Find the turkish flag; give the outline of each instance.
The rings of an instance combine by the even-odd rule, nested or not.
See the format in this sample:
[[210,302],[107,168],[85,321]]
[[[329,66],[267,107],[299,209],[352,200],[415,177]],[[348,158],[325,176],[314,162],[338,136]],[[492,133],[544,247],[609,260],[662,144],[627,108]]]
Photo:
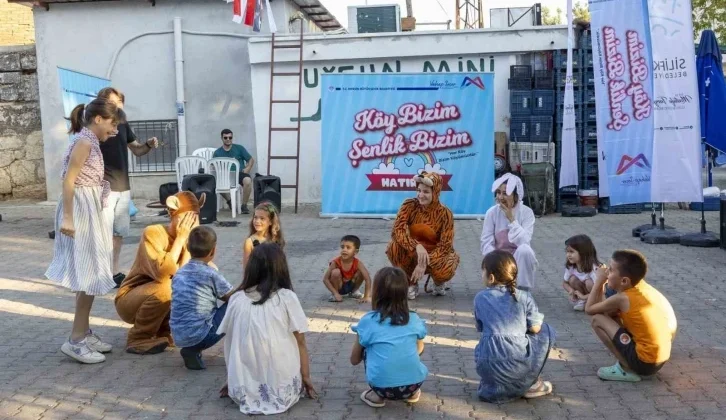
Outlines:
[[253,26],[255,19],[255,13],[258,2],[257,0],[246,0],[246,4],[244,16],[244,24],[248,26]]

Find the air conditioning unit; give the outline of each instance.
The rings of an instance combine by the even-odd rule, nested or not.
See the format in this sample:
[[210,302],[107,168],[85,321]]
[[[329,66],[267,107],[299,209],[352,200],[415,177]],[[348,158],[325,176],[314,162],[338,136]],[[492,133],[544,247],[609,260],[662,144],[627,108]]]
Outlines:
[[356,6],[349,6],[348,11],[349,33],[370,33],[401,32],[401,21],[400,8],[398,4],[388,4],[386,5]]

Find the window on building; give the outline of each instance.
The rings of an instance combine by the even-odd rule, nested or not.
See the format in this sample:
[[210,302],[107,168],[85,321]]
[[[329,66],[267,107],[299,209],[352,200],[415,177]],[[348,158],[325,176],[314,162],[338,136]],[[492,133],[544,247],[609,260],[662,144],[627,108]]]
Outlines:
[[129,124],[140,142],[153,137],[157,138],[159,142],[159,147],[151,151],[147,154],[141,157],[137,157],[130,152],[129,173],[136,173],[171,172],[175,171],[174,162],[179,155],[178,134],[177,120],[148,120],[146,121],[129,121]]

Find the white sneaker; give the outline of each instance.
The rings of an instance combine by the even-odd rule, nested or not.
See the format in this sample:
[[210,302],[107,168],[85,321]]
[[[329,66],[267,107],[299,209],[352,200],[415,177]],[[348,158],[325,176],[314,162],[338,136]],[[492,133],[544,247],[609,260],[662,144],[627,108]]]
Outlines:
[[408,289],[408,299],[411,300],[415,300],[419,293],[419,289],[418,284],[414,284],[416,285],[410,285]]
[[81,363],[90,364],[94,364],[104,362],[106,358],[104,355],[94,350],[89,347],[86,338],[77,344],[74,344],[69,341],[67,341],[62,345],[61,350],[64,354],[76,360]]
[[445,284],[440,284],[442,285],[436,285],[434,286],[433,295],[436,296],[445,296],[446,294],[446,288]]
[[578,300],[574,306],[573,309],[576,311],[584,311],[586,302],[585,300]]
[[104,342],[100,338],[100,337],[91,331],[90,333],[86,335],[85,339],[89,348],[100,353],[110,353],[112,350],[112,345]]
[[363,293],[362,293],[359,291],[354,291],[350,293],[349,292],[348,297],[356,299],[360,299],[363,297]]

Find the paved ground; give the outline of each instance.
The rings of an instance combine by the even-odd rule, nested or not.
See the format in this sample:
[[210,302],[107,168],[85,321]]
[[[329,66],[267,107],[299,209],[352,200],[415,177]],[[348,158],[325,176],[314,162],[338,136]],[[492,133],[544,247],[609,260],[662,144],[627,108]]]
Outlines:
[[[282,214],[294,284],[311,323],[308,341],[312,355],[312,375],[321,396],[318,401],[303,400],[283,417],[301,419],[383,418],[576,419],[723,419],[726,408],[726,286],[726,250],[645,245],[630,236],[631,227],[649,221],[649,215],[601,215],[588,219],[563,219],[556,215],[538,219],[533,246],[541,263],[535,296],[546,319],[558,332],[558,343],[545,369],[545,377],[553,382],[556,391],[549,397],[499,406],[478,402],[476,395],[477,379],[472,352],[477,340],[472,313],[472,298],[481,288],[479,238],[481,221],[457,221],[455,245],[463,260],[449,296],[438,298],[423,296],[413,305],[428,322],[429,334],[424,359],[430,371],[420,403],[410,406],[398,402],[378,411],[365,406],[357,397],[366,386],[362,367],[350,367],[348,357],[353,338],[349,328],[367,309],[355,302],[328,303],[320,279],[328,259],[335,254],[339,236],[349,233],[359,234],[363,241],[361,257],[373,270],[386,264],[384,249],[393,222],[381,220],[321,220],[314,209],[305,209],[300,215]],[[200,373],[185,370],[177,350],[144,357],[122,353],[127,325],[120,321],[113,307],[111,294],[96,301],[91,326],[116,348],[104,364],[84,367],[64,357],[58,350],[70,329],[73,311],[73,297],[42,278],[51,256],[52,242],[46,236],[52,225],[53,207],[0,205],[0,344],[0,418],[103,419],[161,418],[178,419],[218,419],[242,417],[231,401],[217,399],[217,391],[226,378],[220,345],[205,353],[209,369]],[[670,363],[654,378],[637,384],[605,383],[594,376],[597,368],[614,362],[590,331],[588,316],[572,311],[560,288],[565,238],[578,232],[592,235],[602,257],[620,247],[644,250],[652,266],[648,279],[670,299],[678,315],[679,330]],[[233,284],[240,283],[241,242],[246,235],[245,218],[241,227],[217,229],[220,239],[217,265]],[[133,225],[133,235],[123,253],[123,266],[129,268],[142,226],[163,220],[152,216],[146,208]],[[698,229],[697,212],[671,211],[668,222],[688,231]],[[718,229],[717,213],[708,216],[710,229]]]

